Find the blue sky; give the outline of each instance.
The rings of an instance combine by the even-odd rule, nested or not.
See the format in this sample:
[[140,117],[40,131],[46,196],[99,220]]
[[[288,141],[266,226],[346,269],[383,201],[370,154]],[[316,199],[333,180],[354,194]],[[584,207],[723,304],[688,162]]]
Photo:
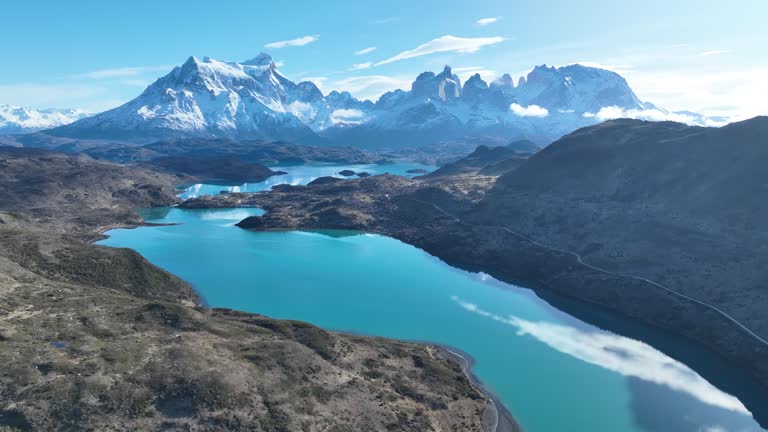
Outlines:
[[192,55],[239,62],[265,51],[273,55],[285,75],[294,80],[312,79],[325,91],[347,89],[360,97],[376,98],[382,91],[408,86],[418,73],[450,64],[461,77],[477,72],[489,80],[506,71],[517,78],[538,64],[563,65],[579,62],[607,67],[624,75],[641,98],[673,110],[688,109],[711,115],[748,116],[768,112],[768,0],[736,0],[725,2],[681,0],[665,1],[554,0],[526,1],[476,0],[472,2],[418,0],[375,2],[329,0],[321,2],[203,1],[170,2],[137,0],[115,2],[93,1],[28,1],[3,4],[0,38],[3,42],[0,76],[0,103],[43,107],[77,107],[93,110],[107,109],[133,98],[150,83]]

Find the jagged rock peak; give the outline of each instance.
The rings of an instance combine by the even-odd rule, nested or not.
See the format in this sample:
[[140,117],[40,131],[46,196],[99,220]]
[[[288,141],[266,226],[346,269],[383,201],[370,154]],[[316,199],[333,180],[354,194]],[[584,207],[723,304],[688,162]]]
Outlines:
[[276,67],[275,63],[273,59],[269,54],[263,52],[255,57],[249,60],[242,62],[243,65],[258,66],[269,66],[271,69]]
[[500,77],[493,81],[491,84],[492,87],[497,87],[505,89],[512,89],[515,87],[514,80],[507,72]]
[[488,88],[488,84],[484,81],[479,73],[477,73],[473,75],[465,82],[464,87],[465,89],[469,87],[471,87]]
[[444,102],[453,99],[457,99],[461,97],[461,83],[459,78],[452,73],[451,67],[446,65],[442,72],[436,75],[432,72],[422,72],[413,83],[411,87],[412,91],[415,96],[434,100],[440,100]]

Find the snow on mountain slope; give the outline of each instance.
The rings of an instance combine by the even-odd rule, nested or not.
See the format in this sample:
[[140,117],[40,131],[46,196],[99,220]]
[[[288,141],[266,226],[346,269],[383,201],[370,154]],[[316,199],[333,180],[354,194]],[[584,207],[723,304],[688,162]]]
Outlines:
[[54,109],[38,110],[26,107],[22,107],[10,105],[0,105],[0,134],[23,134],[65,125],[86,117],[92,115],[82,110],[74,109],[68,109],[58,110]]
[[516,87],[512,77],[506,73],[489,85],[477,74],[469,78],[463,86],[447,65],[441,74],[426,72],[419,75],[409,91],[398,90],[383,95],[375,105],[369,116],[369,120],[355,128],[347,128],[341,132],[332,127],[322,133],[341,143],[363,142],[373,146],[412,145],[443,140],[454,141],[490,138],[512,140],[526,138],[544,144],[551,142],[574,130],[613,118],[628,117],[652,120],[671,120],[702,126],[723,125],[724,119],[709,118],[689,112],[672,113],[640,100],[622,76],[611,71],[576,64],[563,67],[536,66],[527,76],[520,78]]
[[344,116],[334,116],[335,107],[331,106],[312,82],[294,83],[280,73],[271,57],[263,53],[255,58],[241,63],[223,62],[208,58],[198,59],[191,56],[186,62],[152,84],[137,98],[121,106],[80,122],[53,130],[51,134],[67,136],[125,138],[214,137],[301,140],[314,137],[314,132],[344,121]]
[[[141,140],[192,137],[215,137],[316,142],[369,146],[415,146],[448,140],[473,140],[487,138],[494,140],[531,139],[541,143],[548,143],[578,128],[594,124],[611,115],[672,115],[650,104],[641,102],[623,78],[614,72],[578,65],[556,68],[539,65],[516,85],[510,75],[504,75],[489,85],[477,74],[463,84],[447,65],[441,73],[425,72],[418,76],[407,91],[398,90],[382,95],[376,103],[358,100],[346,91],[324,94],[311,82],[294,83],[279,72],[270,56],[263,53],[252,59],[240,63],[190,57],[185,63],[151,85],[135,99],[117,108],[50,131],[54,135],[88,138],[132,139]],[[705,121],[699,116],[689,115],[691,122]]]
[[643,104],[629,86],[625,79],[615,72],[576,64],[560,68],[543,66],[537,66],[517,88],[511,93],[517,100],[519,104],[524,106],[535,105],[544,107],[550,110],[570,110],[581,113],[599,111],[602,107],[616,106],[626,109],[643,109]]
[[575,65],[562,68],[537,67],[525,78],[521,78],[517,87],[510,75],[504,75],[489,85],[477,74],[469,78],[464,86],[447,65],[441,73],[424,72],[416,78],[410,91],[395,91],[383,95],[370,112],[369,120],[355,128],[347,128],[341,131],[333,128],[323,131],[324,135],[346,144],[364,142],[371,146],[414,145],[442,140],[459,140],[489,137],[511,140],[529,138],[542,143],[548,143],[578,128],[596,123],[596,117],[588,114],[607,106],[617,106],[624,110],[641,109],[643,105],[622,77],[610,71]]

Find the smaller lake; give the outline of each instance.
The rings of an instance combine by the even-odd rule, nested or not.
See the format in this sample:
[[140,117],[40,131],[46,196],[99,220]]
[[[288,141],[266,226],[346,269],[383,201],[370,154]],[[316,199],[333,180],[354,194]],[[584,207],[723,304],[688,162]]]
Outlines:
[[[256,192],[266,190],[276,185],[284,184],[297,185],[304,185],[320,177],[330,176],[338,178],[346,178],[338,173],[343,170],[350,170],[356,173],[366,173],[373,175],[388,173],[409,177],[418,176],[424,173],[408,172],[415,170],[433,171],[438,167],[412,162],[395,162],[390,164],[360,164],[354,165],[316,164],[289,166],[279,166],[269,167],[274,171],[282,171],[288,174],[270,177],[266,181],[257,183],[225,184],[221,183],[211,184],[198,184],[187,186],[178,197],[185,199],[206,195],[216,195],[223,191],[232,192]],[[349,178],[357,178],[356,175]]]

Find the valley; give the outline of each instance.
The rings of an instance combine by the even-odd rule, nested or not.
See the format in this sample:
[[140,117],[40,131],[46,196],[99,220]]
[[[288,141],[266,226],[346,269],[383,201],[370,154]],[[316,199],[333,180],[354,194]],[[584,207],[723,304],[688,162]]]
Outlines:
[[235,7],[138,1],[110,5],[8,4],[3,27],[7,65],[0,69],[0,379],[0,432],[58,431],[453,432],[759,432],[768,430],[768,200],[768,136],[763,29],[758,6],[589,2],[513,3],[483,0],[461,7],[430,0],[320,5],[241,2]]
[[[740,248],[751,247],[761,203],[733,201],[718,214],[708,200],[739,200],[733,185],[747,190],[758,175],[766,119],[758,118],[719,129],[697,128],[680,124],[619,120],[580,130],[536,153],[521,151],[526,142],[485,148],[440,167],[404,161],[372,163],[368,152],[353,165],[304,159],[308,164],[266,167],[251,157],[240,157],[227,141],[176,141],[151,145],[165,156],[128,159],[128,165],[34,148],[4,147],[2,190],[6,316],[1,330],[12,367],[4,378],[18,397],[31,392],[44,400],[58,400],[63,384],[45,386],[49,375],[80,389],[61,403],[35,407],[24,403],[3,413],[6,422],[24,429],[74,417],[72,425],[116,428],[116,420],[135,427],[187,427],[203,419],[220,430],[305,426],[397,424],[397,430],[416,430],[461,420],[463,428],[484,430],[501,418],[497,431],[525,429],[544,430],[572,425],[594,430],[697,430],[717,424],[740,430],[761,430],[766,375],[761,323],[741,300],[760,305],[755,261],[721,262],[715,273],[704,249],[730,247],[718,233],[741,236]],[[94,384],[126,367],[110,359],[129,338],[139,351],[129,362],[145,361],[145,370],[130,369],[130,388],[144,399],[110,393],[113,384]],[[286,384],[306,364],[324,365],[304,384],[327,386],[329,376],[343,376],[332,398],[288,394]],[[277,374],[270,388],[246,400],[227,372],[212,374],[212,358],[240,374]],[[683,175],[636,149],[652,146],[683,154],[691,144],[699,149],[696,165]],[[343,400],[365,400],[372,384],[397,393],[361,417]],[[717,176],[708,154],[720,154],[725,144],[739,148],[736,173]],[[418,369],[409,373],[408,391],[383,369],[364,373],[372,356],[390,358],[382,367]],[[230,356],[246,346],[265,346],[266,340],[292,348],[266,357]],[[434,382],[434,367],[419,375],[425,354],[465,380]],[[707,294],[729,279],[745,281],[732,300]],[[31,348],[40,311],[48,310],[42,347]],[[665,187],[652,186],[632,173],[647,171],[652,163]],[[590,399],[580,392],[552,396],[564,388],[586,388],[593,382],[603,383]],[[700,198],[668,194],[689,189],[690,182],[709,188]],[[273,333],[242,336],[240,327],[254,322]],[[81,421],[67,411],[97,397]],[[674,240],[669,223],[685,220],[684,239]],[[476,385],[461,373],[463,359],[472,359]],[[590,171],[568,174],[573,164],[584,167],[580,157],[591,157]],[[325,157],[339,150],[309,147],[303,154]],[[544,397],[559,408],[559,417],[544,416]],[[289,400],[313,401],[318,406],[307,414]],[[198,353],[194,363],[171,360],[180,353]],[[349,417],[327,418],[319,409],[349,412]],[[264,406],[267,412],[250,418],[245,407]],[[642,243],[654,240],[657,253],[653,261]],[[285,355],[291,361],[267,367],[265,361]],[[660,237],[648,237],[654,226],[668,226]],[[660,381],[657,371],[661,366],[676,371]],[[634,226],[644,237],[634,239],[625,227]],[[580,340],[581,348],[571,347],[560,338]],[[452,324],[459,315],[467,327],[458,330]],[[563,226],[562,212],[578,225]],[[242,148],[273,149],[256,142]],[[29,378],[23,384],[11,377],[24,373]],[[681,154],[669,154],[666,160],[683,161]],[[688,178],[706,172],[710,181]],[[96,239],[114,250],[88,244]],[[503,342],[503,351],[484,334]],[[52,353],[67,354],[52,364]],[[608,417],[595,414],[606,409],[615,414]],[[571,372],[553,377],[558,367]],[[760,261],[760,247],[749,252]],[[734,260],[748,255],[728,252]]]

